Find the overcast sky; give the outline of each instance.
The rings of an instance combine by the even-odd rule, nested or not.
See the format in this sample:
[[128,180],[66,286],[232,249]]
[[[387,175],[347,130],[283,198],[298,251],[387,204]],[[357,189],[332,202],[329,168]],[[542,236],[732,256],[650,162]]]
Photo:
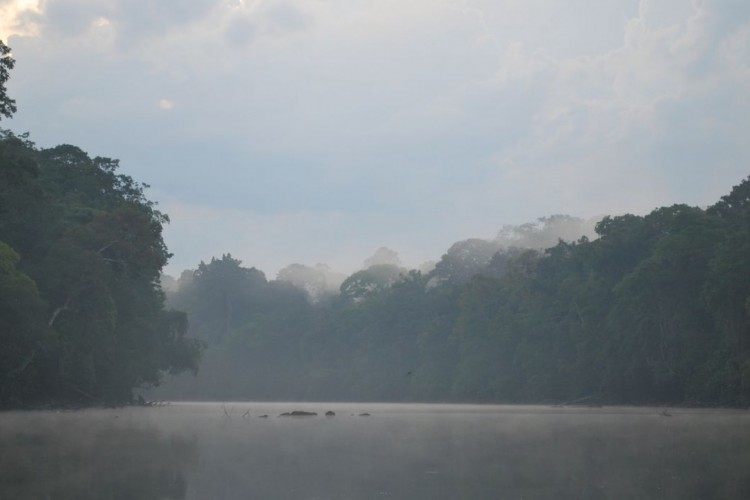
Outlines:
[[17,132],[29,131],[39,147],[71,143],[93,155],[120,158],[123,172],[151,185],[148,194],[172,219],[164,235],[174,256],[167,270],[173,274],[227,252],[273,277],[285,264],[324,262],[345,273],[354,270],[381,245],[394,248],[409,267],[440,257],[452,242],[470,237],[492,237],[504,224],[518,224],[558,212],[586,218],[600,214],[641,213],[675,203],[708,206],[750,174],[750,1],[744,0],[165,0],[0,0],[0,36],[13,50],[17,63],[7,88],[19,107],[15,117],[0,124]]

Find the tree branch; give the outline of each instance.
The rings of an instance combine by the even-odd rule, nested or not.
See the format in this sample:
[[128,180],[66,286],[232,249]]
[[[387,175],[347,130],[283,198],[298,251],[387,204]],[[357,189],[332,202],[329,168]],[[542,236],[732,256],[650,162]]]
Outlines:
[[52,326],[61,312],[70,309],[71,296],[68,296],[66,302],[61,306],[56,308],[53,312],[48,322],[48,326]]

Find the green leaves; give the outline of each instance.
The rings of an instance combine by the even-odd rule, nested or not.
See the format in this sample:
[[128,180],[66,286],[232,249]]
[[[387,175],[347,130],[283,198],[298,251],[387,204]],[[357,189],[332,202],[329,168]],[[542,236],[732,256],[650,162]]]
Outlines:
[[[197,398],[423,400],[534,403],[700,404],[745,405],[750,401],[750,235],[744,191],[745,182],[711,210],[679,205],[659,208],[644,216],[628,215],[604,218],[597,228],[599,238],[559,243],[543,251],[501,246],[497,241],[467,240],[453,245],[431,273],[407,272],[393,265],[377,265],[352,274],[342,284],[338,299],[310,304],[283,291],[283,283],[271,281],[226,254],[181,278],[182,288],[173,301],[188,310],[193,331],[212,343],[197,383],[191,387],[183,378],[177,385],[183,397]],[[279,278],[294,276],[300,289],[322,288],[321,274],[299,273],[301,266],[290,266]],[[517,233],[530,240],[537,236],[535,226],[521,226]],[[567,223],[571,218],[558,216],[543,223]]]
[[0,117],[10,118],[15,113],[17,109],[15,104],[15,100],[9,98],[7,95],[6,83],[9,78],[9,74],[15,65],[15,61],[12,57],[10,48],[0,40]]
[[[14,354],[29,381],[10,376],[19,370],[10,357],[4,377],[0,405],[39,404],[49,402],[72,404],[124,403],[130,400],[133,387],[159,384],[162,372],[196,371],[202,343],[186,338],[186,320],[179,313],[163,311],[164,297],[159,288],[159,275],[169,256],[162,237],[162,226],[167,220],[144,195],[145,186],[117,173],[118,161],[98,157],[92,159],[77,147],[66,145],[42,151],[23,138],[6,133],[0,141],[0,235],[19,252],[0,248],[0,267],[6,271],[5,286],[16,290],[0,297],[1,320],[13,326],[13,334],[5,337],[6,351]],[[20,297],[25,297],[26,310],[17,306]],[[34,311],[20,316],[10,311]]]
[[721,200],[707,210],[709,214],[732,220],[733,219],[744,218],[745,222],[750,214],[750,176],[738,185],[733,187],[732,191],[727,195],[721,197]]
[[374,297],[391,286],[398,281],[404,270],[394,265],[388,264],[378,264],[353,274],[342,283],[340,288],[341,296],[347,300],[355,302],[361,301],[368,298]]
[[44,319],[46,306],[41,299],[34,281],[16,268],[21,258],[11,247],[0,241],[0,402],[12,402],[17,404],[32,396],[40,389],[37,385],[38,381],[35,375],[35,365],[43,356],[44,345],[52,340]]

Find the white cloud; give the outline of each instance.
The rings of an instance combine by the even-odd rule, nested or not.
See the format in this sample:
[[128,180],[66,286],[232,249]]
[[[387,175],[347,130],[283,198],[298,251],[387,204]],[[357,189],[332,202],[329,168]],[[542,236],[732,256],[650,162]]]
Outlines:
[[175,105],[174,101],[167,99],[160,99],[158,102],[158,107],[163,110],[169,110],[175,107]]
[[35,21],[37,15],[41,13],[40,0],[4,0],[0,2],[0,39],[7,43],[9,37],[20,35],[36,35],[38,32],[38,27]]
[[[369,227],[388,223],[387,218],[376,214],[358,215],[333,211],[317,212],[303,211],[266,214],[244,210],[213,207],[169,199],[159,207],[170,215],[171,222],[165,229],[165,236],[174,254],[167,271],[176,275],[183,269],[196,267],[199,262],[228,252],[248,265],[260,268],[269,279],[275,277],[278,270],[293,262],[311,265],[326,263],[333,269],[349,273],[358,269],[364,259],[383,243],[383,234],[370,233]],[[428,252],[408,244],[399,227],[387,243],[397,246],[406,264],[416,267],[431,257],[438,258],[444,249],[437,247]],[[448,245],[452,240],[439,241]]]
[[[38,35],[11,38],[18,64],[9,86],[20,107],[15,122],[42,143],[72,142],[95,154],[120,157],[128,173],[159,188],[160,196],[217,211],[239,224],[247,216],[249,231],[268,244],[246,263],[281,260],[276,268],[302,258],[293,242],[306,221],[320,233],[329,224],[338,229],[319,241],[320,251],[309,265],[342,248],[362,248],[355,262],[384,244],[419,259],[423,248],[473,236],[491,236],[500,226],[562,211],[583,217],[609,212],[642,211],[673,202],[708,204],[747,174],[750,118],[750,3],[743,0],[572,0],[564,3],[547,0],[364,0],[356,2],[335,0],[195,1],[181,3],[74,0],[47,0],[45,15],[37,15]],[[168,232],[174,252],[189,247],[190,219],[178,216]],[[220,223],[200,225],[217,243],[215,252],[231,251],[232,242],[254,248],[252,241],[214,231]]]

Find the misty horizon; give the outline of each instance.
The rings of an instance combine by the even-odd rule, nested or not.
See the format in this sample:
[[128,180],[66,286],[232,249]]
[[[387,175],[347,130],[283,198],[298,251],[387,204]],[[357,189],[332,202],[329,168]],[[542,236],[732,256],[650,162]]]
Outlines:
[[141,0],[0,0],[0,450],[0,497],[18,499],[337,499],[656,498],[661,499],[750,498],[750,108],[750,0],[359,0]]
[[[288,263],[274,272],[270,272],[251,262],[246,262],[239,258],[245,266],[260,270],[270,280],[295,281],[289,274],[296,267],[311,271],[315,269],[332,275],[333,280],[338,278],[342,281],[354,272],[367,269],[373,265],[387,264],[397,266],[405,271],[416,270],[427,275],[455,244],[473,240],[481,240],[495,245],[495,251],[506,250],[514,248],[523,249],[543,250],[556,245],[559,240],[569,243],[575,242],[581,238],[596,239],[595,225],[602,217],[583,219],[574,216],[557,214],[549,217],[544,217],[516,226],[507,224],[497,231],[494,237],[486,238],[470,237],[453,242],[444,249],[433,249],[434,257],[419,262],[402,260],[400,251],[385,245],[379,246],[368,256],[362,258],[359,266],[347,268],[336,267],[325,261],[312,263],[306,262],[298,262]],[[224,251],[216,255],[211,255],[190,267],[182,269],[170,269],[169,264],[163,273],[167,280],[178,280],[183,272],[196,269],[200,262],[206,263],[226,255],[238,255],[230,251]],[[556,218],[565,219],[564,225],[555,226],[554,224],[545,225],[545,221],[551,221]],[[281,276],[287,272],[287,277]]]
[[0,3],[0,33],[18,62],[7,87],[19,110],[4,126],[30,135],[43,148],[72,143],[93,154],[121,159],[122,172],[150,185],[148,194],[171,219],[163,234],[173,256],[165,270],[173,275],[226,252],[272,277],[286,265],[323,263],[348,274],[381,245],[397,250],[408,268],[439,258],[454,242],[468,238],[491,239],[504,224],[516,225],[558,212],[585,218],[630,213],[642,215],[656,207],[678,203],[706,207],[746,174],[750,147],[743,132],[750,127],[747,32],[750,9],[742,3],[622,0],[605,3],[589,0],[570,5],[542,0],[530,2],[444,1],[330,3],[275,0],[256,2],[188,1],[177,6],[151,2],[148,8],[115,0],[96,2],[17,0]]

